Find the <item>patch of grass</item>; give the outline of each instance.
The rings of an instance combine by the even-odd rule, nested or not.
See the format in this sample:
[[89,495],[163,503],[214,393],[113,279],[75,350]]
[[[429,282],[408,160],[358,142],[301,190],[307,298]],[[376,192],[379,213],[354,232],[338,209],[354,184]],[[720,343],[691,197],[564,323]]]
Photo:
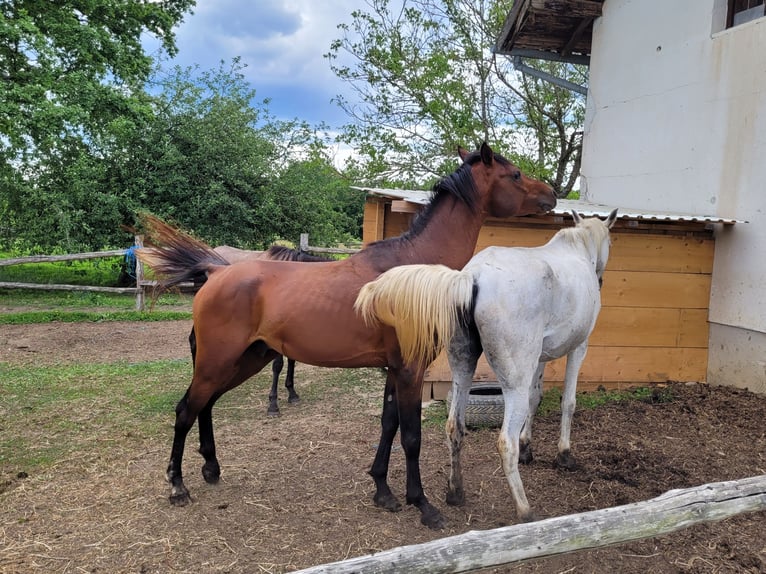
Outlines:
[[191,312],[183,311],[154,311],[150,312],[130,311],[106,311],[102,312],[86,311],[65,311],[50,310],[46,311],[29,311],[13,313],[0,314],[0,324],[33,324],[53,322],[99,322],[122,321],[152,321],[175,320],[184,320],[192,318]]
[[[307,384],[298,367],[296,371],[296,389],[302,399],[313,401],[320,401],[327,396],[344,396],[348,399],[346,403],[340,402],[338,414],[342,416],[345,408],[369,408],[379,412],[383,395],[385,380],[385,375],[381,369],[370,368],[348,369],[344,368],[320,369],[321,376],[311,376],[311,384]],[[279,391],[280,397],[286,397],[284,387],[284,369],[279,381],[280,386]],[[268,368],[261,372],[268,371],[270,387],[271,370]]]
[[[131,309],[135,307],[135,295],[129,294],[76,291],[40,291],[36,290],[0,288],[0,298],[4,306],[15,307],[62,308],[82,308],[103,307]],[[191,295],[163,294],[156,302],[155,306],[176,305],[185,305],[191,301]]]
[[[601,390],[590,392],[582,392],[577,394],[576,398],[577,410],[593,409],[608,403],[634,400],[638,400],[655,403],[668,402],[673,400],[672,390],[668,387],[639,387],[626,390]],[[423,427],[445,427],[448,415],[447,401],[434,401],[423,412]],[[560,412],[560,407],[562,392],[560,388],[552,388],[544,393],[536,414],[541,417]]]
[[173,407],[183,394],[191,375],[191,364],[186,360],[143,363],[125,363],[44,367],[10,367],[0,363],[0,394],[4,398],[0,411],[0,471],[16,473],[22,471],[30,473],[50,463],[73,455],[78,452],[108,445],[115,436],[155,434],[172,423]]
[[422,421],[423,428],[429,427],[444,428],[446,424],[448,414],[447,401],[433,401],[426,406],[427,407],[423,410]]
[[[637,387],[625,390],[600,390],[588,392],[581,392],[576,395],[576,409],[593,409],[608,403],[635,400],[654,402],[667,402],[673,399],[671,390],[666,387]],[[560,411],[561,389],[554,388],[545,392],[537,412],[538,415],[545,415]]]

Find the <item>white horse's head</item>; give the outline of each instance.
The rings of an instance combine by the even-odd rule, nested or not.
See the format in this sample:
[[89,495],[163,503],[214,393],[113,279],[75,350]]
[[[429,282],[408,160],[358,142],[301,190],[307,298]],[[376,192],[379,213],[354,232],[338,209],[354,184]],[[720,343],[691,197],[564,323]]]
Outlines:
[[597,276],[600,284],[606,264],[608,260],[610,247],[610,236],[609,231],[616,221],[618,209],[614,209],[605,220],[595,217],[584,219],[574,210],[571,211],[575,224],[575,228],[581,231],[578,233],[584,233],[583,242],[588,248],[591,253],[591,257],[594,263]]

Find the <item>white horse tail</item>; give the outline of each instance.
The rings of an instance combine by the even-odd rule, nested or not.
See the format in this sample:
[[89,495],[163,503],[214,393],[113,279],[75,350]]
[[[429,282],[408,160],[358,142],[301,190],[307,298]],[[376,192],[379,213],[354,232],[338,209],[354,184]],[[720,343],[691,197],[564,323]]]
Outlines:
[[394,267],[381,275],[375,280],[363,286],[356,300],[354,307],[368,326],[379,322],[395,328],[402,356],[406,364],[428,364],[435,359],[442,347],[451,338],[462,311],[471,307],[473,298],[474,282],[470,273],[451,269],[443,265],[431,265],[419,264]]

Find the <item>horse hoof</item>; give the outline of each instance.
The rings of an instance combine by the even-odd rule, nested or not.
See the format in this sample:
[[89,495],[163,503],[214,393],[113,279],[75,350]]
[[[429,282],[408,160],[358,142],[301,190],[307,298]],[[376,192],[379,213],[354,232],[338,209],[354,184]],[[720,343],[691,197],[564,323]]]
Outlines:
[[173,487],[170,494],[169,499],[172,506],[176,506],[180,507],[188,505],[191,501],[190,495],[188,491],[185,487]]
[[451,506],[462,506],[465,502],[465,497],[463,489],[456,491],[448,490],[445,499],[446,503]]
[[558,453],[554,461],[554,467],[570,471],[573,471],[577,469],[577,464],[575,458],[570,454],[572,453],[568,450]]
[[209,484],[215,484],[219,482],[220,476],[220,468],[218,464],[211,464],[205,463],[202,468],[202,474],[205,481]]
[[533,463],[533,453],[532,448],[530,444],[520,444],[519,463],[527,465]]
[[436,508],[429,504],[427,508],[421,509],[422,513],[421,518],[421,523],[429,528],[433,530],[440,530],[445,528],[446,524],[445,520],[441,513]]
[[297,397],[297,396],[293,398],[292,397],[288,399],[288,404],[292,404],[295,405],[300,403],[300,397]]
[[270,409],[267,411],[267,415],[270,417],[278,417],[280,416],[280,412],[279,409],[274,410]]
[[520,520],[524,523],[536,522],[536,521],[540,519],[538,517],[534,512],[531,511],[526,514],[521,516],[520,515]]
[[402,510],[402,506],[400,502],[396,498],[393,494],[381,495],[380,496],[376,494],[373,498],[375,505],[391,512],[398,512]]

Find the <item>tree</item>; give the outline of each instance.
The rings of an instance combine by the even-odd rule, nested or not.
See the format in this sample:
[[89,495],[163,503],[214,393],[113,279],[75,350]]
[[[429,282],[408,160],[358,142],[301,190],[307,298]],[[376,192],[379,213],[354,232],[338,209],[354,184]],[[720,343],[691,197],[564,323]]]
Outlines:
[[[372,184],[384,179],[420,180],[444,172],[458,145],[468,146],[487,141],[522,164],[529,172],[552,183],[560,194],[565,192],[578,155],[578,139],[573,134],[581,117],[582,99],[534,79],[509,74],[505,63],[497,62],[490,50],[499,34],[508,9],[507,3],[494,0],[404,0],[395,11],[387,0],[370,0],[370,12],[354,11],[352,24],[338,26],[343,36],[334,42],[327,56],[336,75],[349,83],[358,98],[358,103],[339,96],[337,102],[353,121],[344,128],[342,138],[358,149],[363,158],[366,177]],[[572,138],[572,149],[561,148],[562,136],[552,137],[553,128],[562,128],[565,139]],[[522,157],[531,147],[536,153]],[[354,61],[347,65],[345,56],[350,56]]]
[[33,0],[0,0],[0,178],[0,218],[6,227],[14,227],[27,247],[50,245],[58,240],[63,248],[83,243],[75,237],[85,237],[86,243],[104,240],[88,232],[100,227],[98,218],[83,217],[84,205],[98,205],[100,216],[116,208],[114,198],[99,194],[91,184],[102,179],[104,149],[111,146],[116,131],[124,130],[125,124],[140,123],[152,114],[151,102],[142,89],[152,69],[152,59],[143,52],[141,37],[146,32],[159,38],[165,51],[172,55],[176,50],[173,28],[194,4],[194,0],[166,0],[162,2],[127,0],[38,2]]
[[281,237],[297,244],[301,233],[309,233],[312,245],[319,245],[337,242],[358,241],[361,237],[365,196],[362,191],[352,189],[348,181],[331,163],[325,154],[316,154],[304,160],[294,162],[270,185],[274,202],[278,207],[280,218],[277,224]]
[[135,212],[147,210],[194,232],[209,243],[257,249],[266,247],[278,239],[288,239],[297,243],[301,232],[309,232],[315,240],[332,241],[345,237],[352,227],[341,209],[348,207],[348,184],[331,165],[324,142],[314,128],[298,120],[285,121],[275,119],[268,110],[268,99],[260,102],[242,74],[243,65],[236,58],[229,66],[222,62],[217,70],[200,72],[197,68],[176,68],[154,79],[157,90],[152,119],[139,125],[129,125],[115,141],[109,153],[104,180],[96,186],[111,197],[123,197],[123,221],[131,221]]
[[32,0],[0,0],[0,134],[0,156],[4,161],[17,160],[42,153],[54,154],[63,138],[66,146],[69,139],[82,140],[98,133],[115,118],[140,111],[141,100],[136,101],[133,95],[142,93],[144,84],[152,70],[153,60],[143,52],[141,37],[145,32],[156,36],[167,53],[173,56],[176,52],[173,29],[194,4],[194,0],[166,0],[162,2],[149,2],[142,0],[108,0],[97,2],[74,0],[43,2]]

